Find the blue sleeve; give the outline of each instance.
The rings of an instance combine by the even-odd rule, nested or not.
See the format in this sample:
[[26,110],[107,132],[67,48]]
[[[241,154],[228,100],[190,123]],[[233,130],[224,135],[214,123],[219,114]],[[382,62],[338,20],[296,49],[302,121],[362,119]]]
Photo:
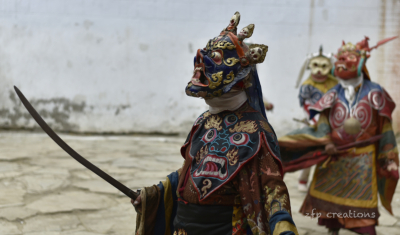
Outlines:
[[297,233],[297,229],[292,229],[295,228],[296,228],[295,223],[294,223],[292,218],[288,212],[283,210],[282,210],[273,214],[271,218],[269,219],[269,223],[271,234],[273,234],[275,230],[276,226],[279,222],[285,222],[287,226],[285,226],[286,230],[281,232],[280,235],[296,235]]
[[[165,182],[161,182],[157,185],[160,190],[160,200],[157,212],[154,233],[156,235],[162,234],[166,234],[165,230],[169,228],[171,235],[174,231],[173,221],[176,215],[177,207],[177,197],[176,193],[177,189],[179,176],[178,172],[174,172],[167,176],[168,180]],[[172,204],[172,210],[165,210],[168,208],[167,204]],[[170,190],[166,190],[166,186],[171,188]],[[167,226],[167,222],[168,224],[170,226]]]

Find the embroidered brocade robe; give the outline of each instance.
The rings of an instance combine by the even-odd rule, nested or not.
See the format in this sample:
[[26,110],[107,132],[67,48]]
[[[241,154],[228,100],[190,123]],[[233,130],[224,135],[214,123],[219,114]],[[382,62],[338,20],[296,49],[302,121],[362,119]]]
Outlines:
[[[176,185],[178,200],[185,203],[203,206],[224,206],[232,208],[231,224],[232,228],[232,234],[281,234],[298,234],[291,216],[289,194],[285,184],[282,179],[282,168],[279,155],[279,147],[274,133],[267,121],[263,118],[261,114],[253,109],[247,103],[234,112],[226,111],[215,115],[205,112],[197,119],[181,151],[185,161],[179,173]],[[191,234],[181,229],[177,229],[174,234]]]

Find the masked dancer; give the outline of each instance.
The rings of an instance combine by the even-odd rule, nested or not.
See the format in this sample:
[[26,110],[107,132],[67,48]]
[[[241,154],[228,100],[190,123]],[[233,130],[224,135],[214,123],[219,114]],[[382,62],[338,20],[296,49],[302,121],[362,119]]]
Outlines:
[[[314,129],[319,117],[318,113],[310,120],[310,113],[309,108],[317,102],[324,94],[338,83],[336,78],[330,73],[333,66],[333,54],[324,54],[322,45],[321,45],[318,53],[314,53],[307,56],[305,61],[302,67],[295,87],[298,88],[306,69],[310,69],[310,76],[300,86],[299,96],[300,105],[305,112],[306,116],[303,120],[295,119],[296,120],[304,123]],[[298,190],[304,192],[308,191],[307,185],[311,168],[301,169],[301,172],[298,183]],[[278,140],[282,143],[285,138],[282,138]]]
[[268,47],[260,44],[245,45],[243,40],[252,36],[255,25],[250,24],[237,33],[237,27],[241,15],[236,12],[225,29],[217,36],[208,41],[203,49],[198,49],[194,61],[193,75],[185,90],[188,96],[203,98],[209,106],[209,110],[200,115],[195,122],[181,150],[184,161],[182,168],[168,176],[165,182],[143,189],[140,196],[133,204],[138,212],[137,221],[137,234],[214,235],[251,234],[298,234],[291,216],[290,202],[287,188],[282,179],[282,168],[278,143],[274,132],[267,119],[263,102],[261,88],[255,65],[264,61]]
[[366,65],[366,61],[370,56],[370,51],[393,38],[383,40],[373,47],[369,47],[367,37],[355,45],[351,43],[343,43],[336,56],[337,60],[332,71],[340,83],[330,90],[310,108],[310,119],[320,113],[316,131],[302,136],[302,141],[298,141],[296,146],[303,144],[303,148],[284,146],[281,152],[286,170],[291,171],[318,163],[307,195],[300,210],[302,214],[312,217],[318,217],[318,224],[328,227],[329,234],[338,235],[340,229],[345,228],[360,234],[376,235],[375,227],[378,222],[378,195],[384,207],[392,214],[391,203],[399,177],[398,170],[399,162],[395,136],[392,129],[392,113],[396,105],[385,90],[378,84],[371,81]]

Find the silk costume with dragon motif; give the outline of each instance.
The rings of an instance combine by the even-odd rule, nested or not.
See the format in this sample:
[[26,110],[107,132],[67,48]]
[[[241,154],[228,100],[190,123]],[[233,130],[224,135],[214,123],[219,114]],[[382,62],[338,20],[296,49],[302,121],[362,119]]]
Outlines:
[[[285,147],[282,152],[283,161],[286,169],[293,170],[316,163],[317,164],[311,185],[300,211],[304,215],[312,217],[318,213],[318,224],[327,226],[334,235],[341,228],[349,229],[360,234],[376,234],[375,227],[379,218],[378,205],[378,194],[384,207],[392,214],[391,203],[399,177],[398,170],[399,163],[397,146],[391,123],[392,119],[391,115],[396,105],[386,91],[378,84],[371,81],[364,61],[369,55],[368,37],[355,45],[350,43],[342,45],[337,55],[341,59],[336,62],[333,70],[340,83],[327,92],[317,103],[310,107],[311,119],[316,113],[320,114],[316,130],[295,138],[303,140],[297,142],[295,148]],[[336,146],[344,146],[350,143],[361,143],[365,143],[350,148],[346,148],[330,156],[319,154],[326,144],[332,143]],[[367,141],[377,136],[381,137],[376,143]]]
[[248,47],[243,43],[243,39],[250,37],[254,29],[253,23],[236,34],[236,27],[240,19],[240,15],[237,11],[226,28],[222,31],[220,35],[210,40],[204,49],[199,49],[194,60],[195,69],[193,77],[186,88],[186,93],[191,96],[204,98],[211,109],[198,116],[181,150],[181,154],[185,161],[179,170],[169,175],[166,181],[152,187],[147,187],[142,190],[142,214],[138,214],[136,234],[179,234],[189,235],[206,234],[210,235],[251,234],[299,234],[291,217],[289,194],[285,184],[282,179],[282,167],[277,139],[273,130],[266,118],[262,95],[255,64],[264,61],[268,46],[254,44]]

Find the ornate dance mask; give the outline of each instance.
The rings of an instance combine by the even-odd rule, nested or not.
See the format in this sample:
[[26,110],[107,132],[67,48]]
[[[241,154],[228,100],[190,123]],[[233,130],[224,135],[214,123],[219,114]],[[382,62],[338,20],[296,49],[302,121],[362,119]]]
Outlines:
[[322,52],[322,47],[321,45],[318,55],[311,58],[309,63],[309,67],[311,71],[312,79],[318,82],[322,82],[325,81],[332,68],[332,64],[330,56],[325,56]]
[[240,15],[237,11],[230,21],[228,26],[217,37],[210,39],[203,49],[198,49],[194,61],[194,70],[193,75],[185,90],[187,95],[197,97],[201,97],[207,99],[218,97],[228,92],[234,87],[246,87],[251,86],[251,82],[245,83],[251,73],[253,64],[263,63],[269,47],[265,45],[255,44],[248,46],[242,40],[251,37],[255,26],[251,24],[245,27],[237,34],[237,26],[240,20]]
[[296,88],[298,88],[301,82],[306,69],[310,69],[311,71],[311,78],[316,82],[325,82],[332,68],[333,64],[333,60],[334,58],[332,53],[324,54],[322,45],[321,44],[319,51],[320,52],[309,54],[307,55],[303,64],[300,71],[298,78],[296,82]]
[[349,43],[342,42],[342,47],[338,51],[337,56],[337,61],[335,62],[335,66],[332,71],[333,71],[334,75],[344,80],[346,80],[358,77],[361,75],[362,71],[366,71],[365,62],[366,64],[366,59],[370,57],[370,51],[387,42],[398,37],[389,38],[379,41],[376,46],[370,48],[368,44],[369,37],[365,37],[365,39],[359,42],[355,45],[349,42]]

